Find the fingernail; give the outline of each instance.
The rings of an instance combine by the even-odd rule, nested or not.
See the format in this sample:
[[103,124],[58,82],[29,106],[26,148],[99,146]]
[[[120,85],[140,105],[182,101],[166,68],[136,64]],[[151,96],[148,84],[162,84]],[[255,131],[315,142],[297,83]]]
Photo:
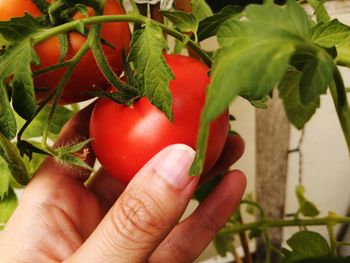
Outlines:
[[185,189],[190,182],[195,178],[188,175],[191,165],[194,159],[195,154],[194,150],[190,147],[186,145],[182,144],[175,144],[177,145],[172,145],[164,149],[162,153],[158,163],[154,166],[154,170],[156,174],[160,176],[170,185],[175,188],[180,189]]

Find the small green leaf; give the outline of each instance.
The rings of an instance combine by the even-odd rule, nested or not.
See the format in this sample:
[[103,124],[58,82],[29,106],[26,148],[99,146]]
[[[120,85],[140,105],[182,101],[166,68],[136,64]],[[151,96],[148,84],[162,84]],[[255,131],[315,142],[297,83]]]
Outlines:
[[18,149],[0,133],[0,154],[2,157],[6,162],[11,173],[13,178],[20,184],[22,185],[26,185],[29,181],[30,176],[29,175],[25,165],[22,160],[19,153]]
[[128,60],[133,62],[135,71],[135,82],[140,94],[147,97],[151,103],[164,113],[172,121],[173,117],[172,112],[172,99],[169,87],[169,81],[175,79],[163,56],[163,51],[167,46],[163,33],[160,27],[151,23],[147,23],[144,28],[136,31],[133,35],[131,43],[131,49]]
[[194,15],[190,14],[180,11],[164,11],[166,10],[160,12],[172,22],[175,28],[181,32],[186,32],[184,33],[191,32],[196,32],[198,27],[198,22],[195,17]]
[[82,160],[78,157],[72,154],[63,154],[65,155],[61,155],[58,160],[68,164],[76,166],[92,171],[94,169],[88,165]]
[[5,82],[0,80],[0,133],[2,133],[7,139],[11,139],[15,137],[17,131],[17,127],[16,120],[9,101],[6,88],[3,82]]
[[[51,106],[46,106],[36,117],[29,125],[23,133],[22,138],[29,139],[39,137],[43,135],[43,127],[46,125],[49,113],[51,109]],[[50,139],[55,140],[66,122],[73,116],[73,112],[65,107],[61,106],[58,106],[55,111],[50,127],[49,133],[48,135]],[[17,115],[16,118],[18,126],[24,126],[25,121]]]
[[337,53],[337,60],[342,59],[340,60],[345,61],[350,64],[350,36],[347,37],[347,38],[340,42],[338,46],[336,47]]
[[202,185],[198,188],[194,194],[194,199],[201,203],[215,188],[220,182],[221,181],[223,177],[221,176],[216,176],[208,182]]
[[214,243],[215,247],[220,256],[224,257],[228,253],[232,251],[233,241],[233,235],[230,234],[226,235],[224,235],[220,234],[215,236]]
[[10,187],[6,196],[1,200],[0,201],[0,222],[1,224],[5,224],[9,219],[16,208],[18,204],[18,200],[16,194],[12,188],[13,187]]
[[10,180],[11,176],[10,172],[9,172],[7,164],[4,159],[0,156],[0,201],[7,195],[9,188],[10,184]]
[[206,18],[199,23],[198,31],[197,36],[198,34],[198,41],[201,41],[210,37],[216,35],[219,30],[220,27],[225,21],[234,17],[238,19],[240,16],[241,9],[240,7],[232,6],[228,6],[224,8],[223,8],[221,12],[217,14],[215,14]]
[[213,15],[213,13],[211,9],[205,0],[191,0],[192,12],[192,13],[196,18],[199,22],[208,17]]
[[57,149],[57,152],[60,153],[75,153],[81,150],[91,142],[91,139],[87,139],[77,144],[70,145],[61,147]]
[[284,108],[287,116],[290,122],[298,129],[303,129],[304,125],[309,121],[316,111],[316,110],[320,105],[320,99],[318,98],[313,102],[307,105],[302,104],[300,96],[300,91],[299,89],[301,76],[302,74],[301,72],[295,69],[289,69],[285,74],[283,78],[278,85],[279,93],[280,98],[283,100]]
[[324,237],[319,234],[320,233],[309,231],[300,231],[292,236],[291,238],[287,240],[287,244],[289,245],[292,250],[294,255],[305,257],[313,258],[320,257],[328,257],[330,254],[330,249],[328,244]]
[[261,99],[259,100],[253,100],[249,102],[253,105],[251,106],[253,106],[257,108],[263,109],[267,109],[268,107],[267,103],[269,98],[270,97],[266,96]]
[[316,205],[309,201],[305,196],[305,190],[303,186],[297,186],[295,191],[299,205],[299,210],[301,214],[307,217],[314,217],[318,216],[320,212],[317,208]]
[[336,19],[333,20],[328,22],[322,22],[315,25],[312,29],[312,35],[311,40],[316,44],[322,47],[329,48],[337,45],[347,37],[350,35],[350,27],[340,22]]
[[300,81],[300,94],[301,102],[306,105],[314,102],[318,99],[321,94],[325,94],[329,85],[333,79],[333,74],[336,68],[331,57],[325,52],[319,52],[316,57],[310,56],[302,71],[303,71]]

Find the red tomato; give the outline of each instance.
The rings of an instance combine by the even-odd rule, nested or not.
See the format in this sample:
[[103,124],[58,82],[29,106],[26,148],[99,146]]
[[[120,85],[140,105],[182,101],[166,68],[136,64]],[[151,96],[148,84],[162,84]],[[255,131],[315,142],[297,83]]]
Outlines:
[[[101,73],[95,61],[91,51],[89,51],[80,62],[77,66],[71,78],[66,85],[62,95],[61,103],[73,103],[88,99],[86,92],[93,91],[94,89],[93,85],[103,88],[109,87],[108,82]],[[102,28],[101,37],[105,40],[112,44],[114,48],[104,45],[103,46],[104,53],[113,69],[119,75],[122,71],[122,49],[128,50],[130,39],[130,33],[128,23],[103,23]],[[23,16],[26,11],[35,17],[42,15],[37,7],[33,4],[31,0],[0,0],[0,21],[6,21],[13,17]],[[33,66],[34,71],[48,67],[59,63],[60,46],[56,36],[37,45],[35,49],[39,56],[41,62],[40,66]],[[54,89],[57,85],[65,70],[66,69],[60,69],[38,76],[34,79],[35,88],[39,89]],[[76,32],[71,32],[69,35],[69,48],[65,60],[72,58],[81,47],[87,38]],[[121,14],[125,14],[118,1],[114,0],[106,0],[104,15]],[[49,93],[39,91],[36,95],[40,101]]]
[[[175,77],[169,84],[173,99],[173,106],[174,122],[170,122],[163,113],[150,103],[147,98],[142,98],[131,107],[125,106],[106,99],[99,99],[94,109],[90,124],[90,136],[92,140],[92,148],[104,168],[115,177],[124,183],[128,183],[132,178],[143,166],[153,156],[168,145],[179,143],[186,144],[195,149],[199,127],[201,112],[205,103],[206,88],[210,81],[208,74],[209,68],[193,58],[177,55],[166,55],[165,58]],[[228,133],[229,123],[228,112],[226,112],[211,123],[210,133],[205,165],[205,171],[211,168],[218,158],[223,149]]]

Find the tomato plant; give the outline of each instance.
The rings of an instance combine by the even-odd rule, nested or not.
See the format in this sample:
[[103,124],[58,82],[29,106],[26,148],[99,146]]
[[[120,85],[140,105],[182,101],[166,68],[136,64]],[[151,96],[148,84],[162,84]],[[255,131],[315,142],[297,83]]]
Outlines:
[[[96,87],[105,88],[109,85],[96,63],[91,51],[88,51],[76,67],[72,76],[64,88],[61,98],[61,103],[67,104],[82,101],[89,98],[88,92],[94,91]],[[130,31],[127,23],[105,23],[102,27],[101,34],[101,38],[104,42],[103,47],[103,51],[110,65],[117,74],[122,73],[122,53],[124,48],[127,53],[130,39]],[[0,0],[0,21],[5,21],[15,17],[23,16],[27,12],[35,17],[41,16],[41,13],[36,5],[30,0]],[[35,48],[40,60],[40,65],[33,67],[34,72],[60,63],[60,53],[61,47],[58,39],[56,36],[40,43]],[[64,67],[56,70],[50,71],[39,75],[34,78],[34,84],[37,91],[37,98],[42,101],[48,94],[47,90],[51,91],[57,86],[65,71]],[[64,60],[68,61],[76,54],[86,40],[87,37],[77,32],[68,32],[68,49]],[[113,15],[124,14],[124,11],[117,0],[108,0],[105,5],[104,10],[104,15]],[[84,16],[78,14],[73,17],[80,20]],[[89,16],[93,15],[93,10],[89,8]]]
[[[54,141],[63,125],[72,115],[72,110],[58,104],[80,101],[87,98],[87,91],[99,98],[91,120],[92,147],[104,167],[122,181],[128,182],[149,158],[171,143],[185,143],[196,149],[196,158],[189,173],[196,175],[206,172],[215,162],[222,149],[228,130],[228,118],[227,109],[235,98],[242,97],[258,108],[267,108],[271,97],[273,102],[281,100],[288,120],[297,130],[302,130],[320,106],[320,99],[323,94],[330,93],[350,153],[350,109],[346,87],[338,66],[350,68],[350,26],[331,18],[323,1],[316,0],[298,1],[293,0],[207,1],[216,5],[214,14],[204,0],[148,1],[86,0],[0,0],[0,228],[7,220],[17,201],[13,188],[30,181],[32,173],[45,155],[49,155],[67,164],[92,169],[84,163],[84,154],[76,153],[83,149],[88,153],[86,146],[90,140],[58,148],[51,146],[48,138]],[[332,213],[320,218],[317,206],[307,199],[302,185],[297,185],[296,193],[299,208],[288,218],[272,218],[250,197],[241,202],[257,215],[256,222],[244,223],[239,210],[215,240],[220,253],[234,252],[233,236],[239,234],[243,245],[247,243],[246,231],[253,238],[262,236],[266,244],[266,262],[273,262],[272,256],[276,250],[282,263],[311,257],[336,258],[338,248],[349,244],[336,240],[333,227],[337,224],[349,224],[350,218]],[[275,248],[268,236],[269,227],[299,226],[304,229],[287,240],[290,250]],[[330,242],[320,235],[305,228],[310,225],[322,225],[327,227]],[[203,48],[202,41],[214,36],[219,41],[212,53]],[[301,2],[307,2],[315,14],[306,14]],[[202,191],[203,198],[214,184],[210,182]],[[251,262],[249,248],[245,247],[246,259]],[[163,53],[179,54],[186,49],[189,57]],[[105,90],[114,85],[118,91],[110,93]],[[123,7],[128,1],[129,12],[125,13]],[[241,4],[241,6],[226,6],[228,2]],[[303,254],[305,243],[309,249],[307,255]],[[168,10],[159,10],[156,1]],[[125,83],[118,77],[124,71]],[[170,38],[175,38],[175,45],[169,45]],[[33,141],[41,136],[41,145]],[[126,49],[125,59],[122,59],[122,49]],[[301,155],[299,146],[293,151]],[[281,156],[286,159],[288,155],[283,152]],[[129,27],[133,29],[130,37]]]
[[[130,107],[125,105],[118,104],[108,99],[100,99],[97,103],[93,112],[90,124],[90,135],[92,139],[92,146],[97,158],[108,171],[122,182],[128,183],[149,159],[166,146],[178,143],[184,143],[196,149],[196,144],[201,112],[204,107],[206,89],[210,81],[208,74],[209,68],[195,59],[178,55],[165,55],[166,61],[174,75],[174,79],[169,84],[173,100],[172,109],[174,115],[172,122],[146,98],[142,98]],[[218,158],[222,150],[228,134],[228,113],[226,112],[221,115],[211,124],[209,141],[206,155],[205,172],[213,165]]]

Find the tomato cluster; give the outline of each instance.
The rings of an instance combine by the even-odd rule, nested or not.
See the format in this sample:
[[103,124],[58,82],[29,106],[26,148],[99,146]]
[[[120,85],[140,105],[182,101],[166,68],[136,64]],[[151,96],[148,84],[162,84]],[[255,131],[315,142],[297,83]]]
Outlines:
[[[195,149],[199,127],[201,112],[205,103],[206,88],[210,81],[208,74],[209,68],[195,59],[178,55],[165,55],[166,61],[176,79],[170,81],[169,86],[172,96],[173,123],[145,97],[140,99],[131,107],[119,104],[109,99],[98,99],[90,123],[90,135],[92,139],[92,147],[96,156],[103,166],[114,176],[123,182],[128,183],[141,167],[154,155],[168,145],[180,143],[186,144]],[[109,89],[109,84],[99,69],[90,50],[78,64],[64,89],[60,103],[73,103],[87,99],[87,92],[95,90],[95,86]],[[123,71],[122,64],[122,49],[128,50],[130,39],[129,27],[127,23],[104,23],[102,27],[101,38],[113,46],[103,45],[104,54],[114,71],[119,74]],[[212,122],[211,126],[204,170],[207,171],[214,165],[223,149],[229,130],[228,111]],[[35,18],[42,15],[36,5],[30,0],[0,0],[0,21],[8,20],[13,17],[23,16],[27,12]],[[57,37],[53,37],[35,46],[35,49],[40,59],[40,65],[31,67],[35,71],[58,64],[60,59],[60,45]],[[33,79],[39,101],[46,97],[48,92],[54,89],[64,74],[65,69],[59,69],[38,75]],[[71,59],[83,45],[86,40],[85,36],[77,32],[69,32],[68,37],[68,50],[65,60]],[[107,0],[104,9],[104,15],[117,14],[123,14],[124,11],[117,0]],[[72,19],[80,19],[83,15],[77,14]],[[91,8],[89,15],[94,15]]]
[[[95,86],[102,88],[108,88],[108,82],[104,77],[95,61],[92,53],[90,50],[78,64],[75,69],[72,76],[66,85],[61,98],[61,103],[67,104],[82,101],[88,99],[88,92],[96,90]],[[130,39],[130,31],[127,23],[103,23],[100,37],[111,45],[103,45],[103,51],[114,71],[119,74],[123,71],[122,66],[122,53],[123,49],[128,50]],[[0,0],[0,21],[5,21],[15,17],[23,16],[26,12],[35,17],[41,16],[42,14],[32,0]],[[40,60],[40,66],[33,66],[34,71],[58,64],[60,61],[60,45],[57,37],[53,37],[38,44],[35,48]],[[40,101],[47,96],[49,91],[55,88],[66,70],[61,68],[38,76],[34,78],[34,84],[37,90],[37,97]],[[86,37],[77,32],[70,32],[68,38],[68,51],[65,59],[66,61],[72,58],[82,46],[86,40]],[[104,15],[121,14],[125,13],[119,2],[114,0],[107,0],[104,9]]]

